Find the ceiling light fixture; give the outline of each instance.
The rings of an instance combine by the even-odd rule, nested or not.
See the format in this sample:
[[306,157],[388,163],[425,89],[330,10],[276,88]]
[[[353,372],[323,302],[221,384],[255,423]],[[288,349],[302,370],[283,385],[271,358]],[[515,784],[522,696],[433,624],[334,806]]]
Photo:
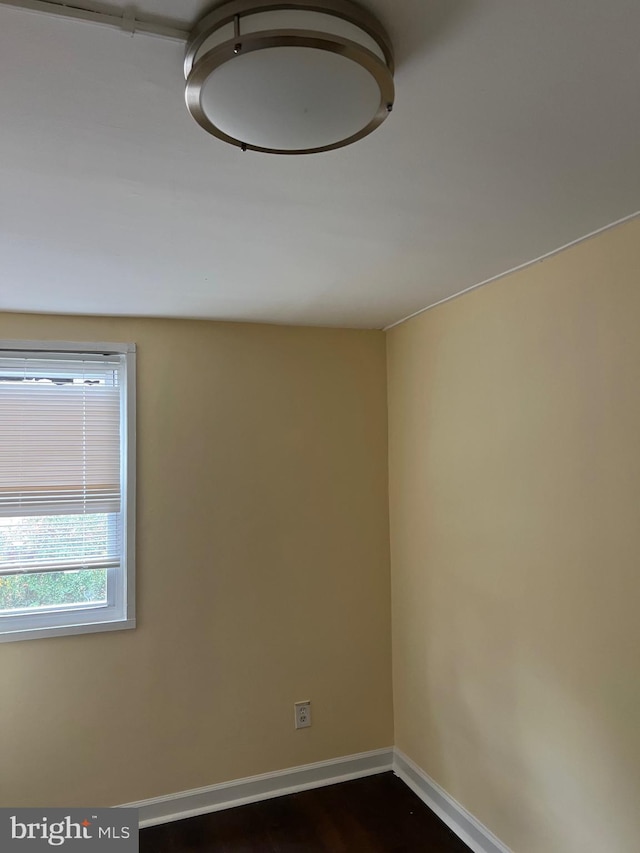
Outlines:
[[375,17],[350,0],[292,0],[283,3],[271,0],[230,0],[209,13],[197,23],[188,41],[185,60],[186,102],[191,115],[210,134],[241,149],[278,154],[307,154],[332,150],[355,142],[375,130],[391,112],[394,103],[393,56],[390,39]]

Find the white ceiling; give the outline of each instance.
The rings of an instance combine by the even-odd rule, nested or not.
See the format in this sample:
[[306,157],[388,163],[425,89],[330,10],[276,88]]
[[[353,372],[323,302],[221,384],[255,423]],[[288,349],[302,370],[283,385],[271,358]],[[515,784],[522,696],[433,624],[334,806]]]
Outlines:
[[[392,35],[397,55],[397,108],[383,127],[357,145],[330,154],[288,158],[241,152],[206,135],[189,116],[183,103],[182,44],[0,6],[0,310],[174,316],[380,328],[479,282],[535,258],[640,209],[640,2],[633,0],[371,0],[365,5],[380,16]],[[136,5],[138,17],[161,16],[189,23],[210,4],[191,0],[145,0]]]

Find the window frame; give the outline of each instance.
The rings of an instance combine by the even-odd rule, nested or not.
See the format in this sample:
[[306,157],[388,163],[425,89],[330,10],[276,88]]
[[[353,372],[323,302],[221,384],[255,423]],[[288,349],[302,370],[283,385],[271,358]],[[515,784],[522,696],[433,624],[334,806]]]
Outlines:
[[[0,643],[49,637],[132,629],[136,627],[135,608],[136,430],[136,345],[132,343],[17,340],[1,339],[0,354],[4,351],[35,355],[44,352],[61,354],[114,355],[124,356],[124,363],[120,415],[121,431],[121,500],[122,530],[121,553],[122,564],[120,568],[107,569],[107,605],[61,605],[50,609],[4,616],[0,616]],[[123,607],[117,607],[115,602],[110,601],[112,595],[123,598]],[[13,620],[3,630],[3,620]]]

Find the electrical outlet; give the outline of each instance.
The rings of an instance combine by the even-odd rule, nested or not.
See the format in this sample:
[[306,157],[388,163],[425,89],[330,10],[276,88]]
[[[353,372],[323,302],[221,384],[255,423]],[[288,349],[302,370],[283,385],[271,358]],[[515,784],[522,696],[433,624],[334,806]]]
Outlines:
[[298,729],[312,726],[311,725],[311,701],[303,701],[294,703],[295,719],[295,728]]

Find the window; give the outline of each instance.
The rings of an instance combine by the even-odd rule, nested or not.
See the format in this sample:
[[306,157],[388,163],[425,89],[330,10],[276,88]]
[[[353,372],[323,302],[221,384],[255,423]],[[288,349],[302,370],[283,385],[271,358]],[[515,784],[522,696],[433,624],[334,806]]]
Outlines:
[[0,641],[15,640],[134,627],[135,359],[135,345],[122,344],[56,344],[0,342]]

